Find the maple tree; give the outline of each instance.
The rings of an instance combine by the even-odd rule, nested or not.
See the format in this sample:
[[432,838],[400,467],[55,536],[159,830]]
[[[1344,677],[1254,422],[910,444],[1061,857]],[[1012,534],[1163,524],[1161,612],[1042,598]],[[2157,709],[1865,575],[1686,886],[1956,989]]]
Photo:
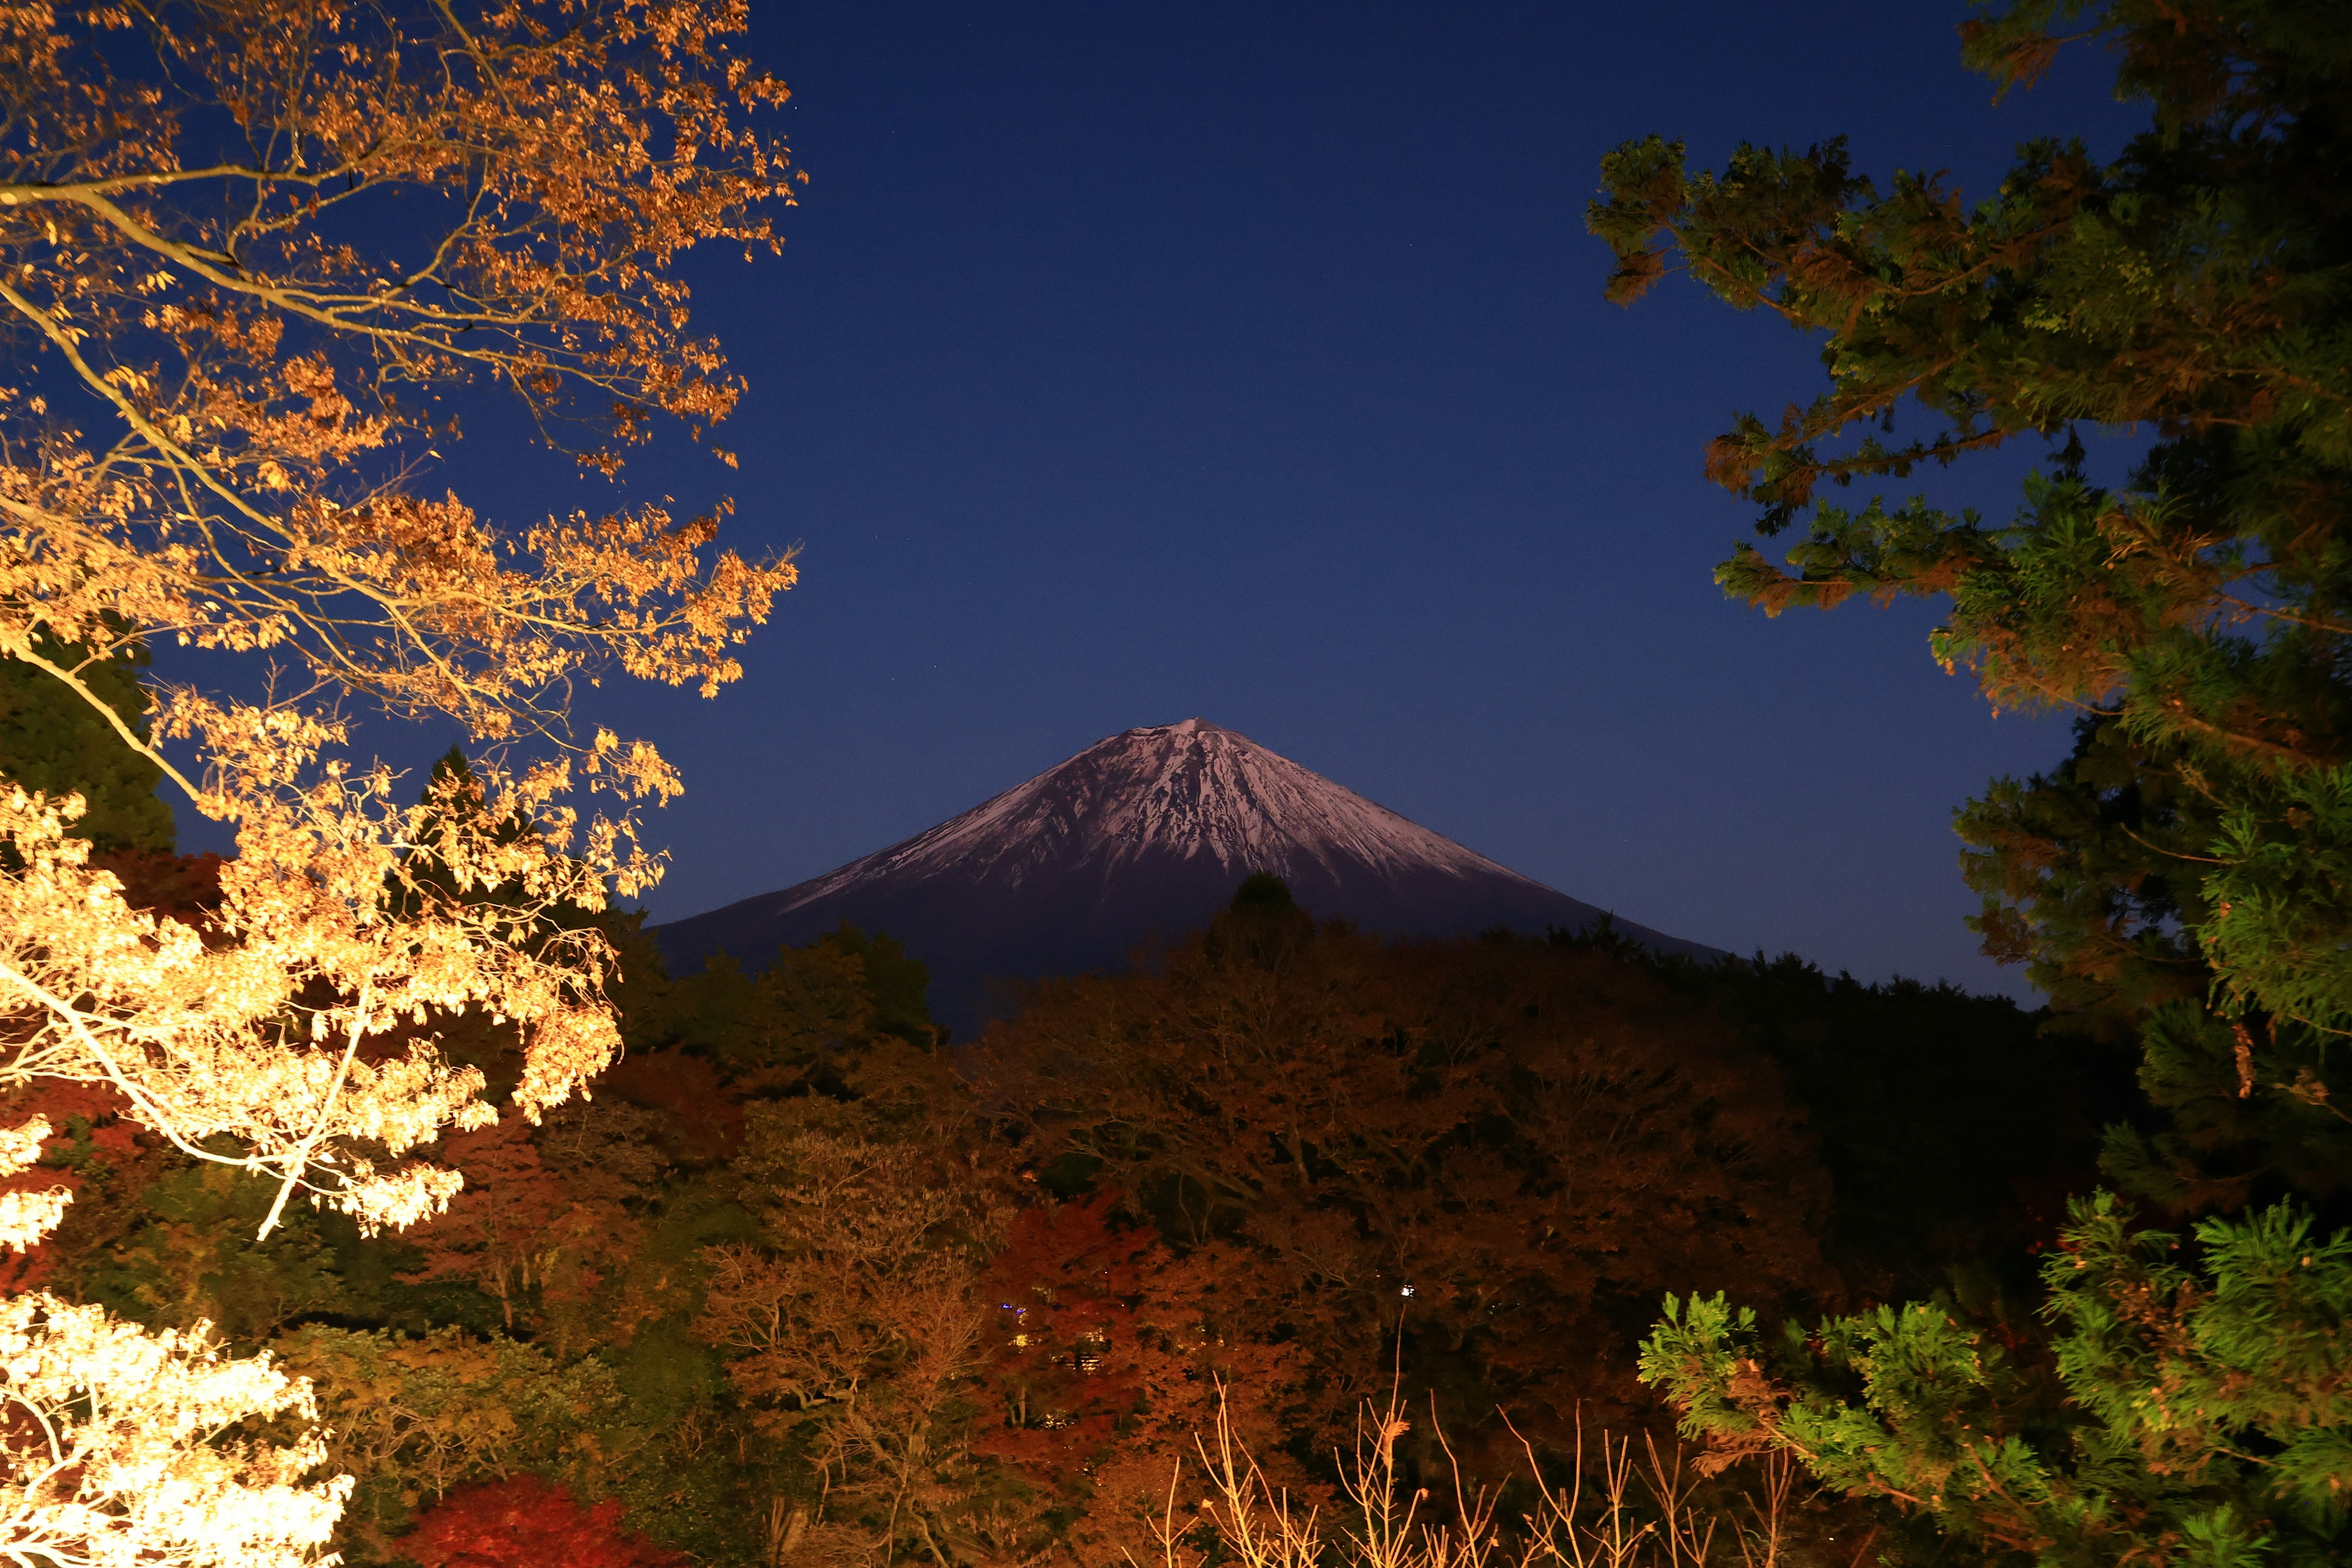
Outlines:
[[1278,1483],[1304,1500],[1325,1491],[1285,1452],[1280,1409],[1298,1393],[1297,1360],[1244,1323],[1245,1311],[1223,1298],[1247,1265],[1231,1247],[1213,1244],[1178,1255],[1148,1226],[1123,1213],[1122,1194],[1107,1187],[1068,1202],[1036,1201],[1015,1214],[982,1279],[982,1302],[991,1314],[983,1342],[995,1409],[979,1419],[973,1447],[1017,1469],[1066,1521],[1056,1531],[1065,1550],[1085,1560],[1145,1559],[1152,1552],[1171,1468],[1189,1459],[1202,1436],[1220,1428],[1257,1447]]
[[706,1256],[706,1299],[694,1332],[730,1353],[726,1374],[761,1430],[798,1448],[819,1477],[824,1510],[809,1526],[811,1539],[946,1558],[943,1543],[988,1529],[962,1405],[978,1366],[987,1314],[977,1291],[981,1258],[1003,1221],[998,1193],[942,1164],[937,1149],[881,1138],[857,1106],[831,1110],[819,1100],[758,1108],[742,1171],[761,1215],[761,1241],[715,1247]]
[[[1794,1293],[1832,1288],[1817,1241],[1829,1192],[1802,1126],[1769,1059],[1748,1048],[1703,1005],[1674,994],[1642,963],[1526,940],[1391,945],[1289,908],[1246,908],[1239,900],[1206,931],[1168,952],[1157,971],[1048,984],[979,1042],[973,1071],[1026,1160],[1060,1178],[1115,1182],[1180,1247],[1230,1248],[1217,1279],[1218,1317],[1253,1334],[1285,1341],[1291,1373],[1307,1388],[1296,1418],[1322,1442],[1345,1430],[1360,1401],[1385,1389],[1403,1338],[1408,1376],[1507,1387],[1515,1417],[1547,1442],[1570,1429],[1578,1403],[1638,1398],[1618,1321],[1691,1276]],[[1509,1439],[1491,1424],[1465,1432],[1474,1444],[1503,1445]]]
[[688,1560],[625,1531],[619,1525],[620,1508],[609,1498],[583,1510],[565,1489],[528,1474],[455,1490],[419,1521],[416,1530],[399,1542],[401,1551],[425,1568],[535,1568],[556,1563],[584,1568],[680,1568]]
[[[44,1087],[28,1125],[50,1130],[28,1151],[36,1160],[0,1176],[0,1215],[19,1205],[54,1205],[58,1220],[89,1185],[89,1167],[136,1168],[142,1152],[135,1127],[121,1116],[122,1100],[101,1086],[64,1084]],[[0,1257],[0,1289],[20,1291],[42,1287],[55,1268],[57,1250],[42,1245],[55,1226],[37,1223],[19,1229],[25,1243]],[[19,1094],[8,1121],[33,1108],[34,1096]],[[70,1136],[78,1123],[82,1136]]]
[[8,1483],[0,1489],[0,1535],[15,1560],[67,1568],[236,1563],[278,1568],[310,1563],[331,1536],[352,1479],[310,1479],[325,1458],[324,1442],[313,1432],[291,1443],[273,1442],[252,1429],[257,1417],[316,1418],[310,1389],[259,1356],[231,1361],[203,1333],[150,1332],[100,1310],[26,1292],[0,1301],[0,1363],[5,1366],[12,1416],[0,1442]]
[[499,1300],[508,1329],[513,1328],[517,1298],[544,1266],[546,1234],[568,1205],[563,1185],[543,1167],[520,1118],[509,1118],[486,1129],[456,1135],[443,1142],[439,1155],[466,1176],[467,1187],[419,1233],[427,1247],[425,1265],[412,1277],[419,1281],[457,1277],[478,1281]]
[[[698,239],[768,240],[752,204],[788,193],[781,150],[739,122],[783,89],[727,62],[740,12],[627,5],[494,11],[469,28],[450,14],[274,5],[58,18],[15,36],[5,300],[36,353],[7,394],[19,439],[4,479],[10,578],[0,585],[0,651],[89,697],[60,647],[104,659],[138,636],[296,661],[320,697],[349,691],[407,714],[448,713],[489,743],[542,740],[557,749],[541,761],[446,781],[416,808],[388,805],[389,775],[330,758],[348,727],[300,696],[257,703],[161,688],[152,734],[199,742],[207,771],[193,779],[101,700],[90,707],[202,810],[238,827],[212,943],[140,922],[72,850],[66,804],[22,797],[2,824],[29,870],[14,880],[12,989],[39,1055],[18,1050],[16,1072],[110,1074],[191,1154],[214,1131],[236,1131],[255,1166],[302,1180],[352,1137],[400,1152],[468,1114],[471,1083],[415,1048],[395,1063],[366,1061],[358,1047],[398,1016],[481,1004],[524,1026],[534,1059],[517,1093],[527,1114],[554,1102],[610,1056],[614,1034],[596,998],[602,944],[584,934],[533,952],[506,940],[537,912],[640,887],[655,872],[625,818],[585,821],[558,800],[574,782],[631,798],[665,798],[677,782],[656,753],[608,734],[566,739],[562,696],[600,661],[707,692],[740,673],[727,648],[793,575],[789,563],[704,558],[713,525],[646,511],[500,530],[454,500],[419,500],[397,478],[420,444],[453,434],[402,395],[488,378],[551,419],[575,384],[613,402],[606,437],[583,456],[609,466],[656,411],[708,423],[736,395],[712,344],[692,336],[669,261]],[[325,1185],[369,1215],[413,1219],[451,1189],[422,1172],[383,1173],[337,1169]],[[359,216],[371,196],[437,192],[446,221],[405,268]],[[459,886],[507,889],[507,903],[486,912],[405,877],[411,845]],[[152,51],[152,79],[119,80],[107,62],[112,32]],[[257,1055],[199,1074],[172,1070],[173,1048]],[[71,387],[104,423],[89,432],[61,412]],[[75,928],[30,930],[37,914],[85,910]],[[145,968],[114,979],[108,963],[138,949]],[[282,1039],[264,1026],[299,1011],[307,1026]],[[201,112],[217,104],[239,124],[227,139]],[[396,891],[418,906],[411,919],[387,920]]]
[[1042,1479],[1065,1489],[1107,1446],[1123,1417],[1130,1417],[1145,1396],[1138,1302],[1157,1282],[1147,1278],[1166,1264],[1157,1236],[1147,1226],[1113,1225],[1119,1194],[1107,1189],[1077,1202],[1024,1207],[1008,1226],[1004,1244],[982,1275],[982,1300],[992,1310],[989,1350],[1004,1407],[1003,1427],[982,1437],[981,1446],[1039,1474]]
[[[536,1119],[613,1058],[619,1037],[602,992],[611,949],[600,930],[554,920],[658,875],[630,813],[679,787],[651,747],[568,727],[569,694],[604,668],[709,694],[740,674],[730,647],[794,579],[791,563],[711,551],[717,515],[682,521],[660,506],[507,527],[414,481],[457,429],[459,388],[497,388],[604,474],[664,418],[706,431],[740,394],[714,342],[694,331],[676,259],[699,242],[772,247],[765,204],[792,199],[782,142],[752,123],[785,89],[731,53],[744,7],[652,0],[349,6],[328,0],[231,0],[225,4],[19,8],[0,27],[0,310],[11,352],[0,374],[0,655],[63,691],[197,811],[236,829],[216,905],[193,921],[134,906],[79,828],[90,803],[47,780],[0,780],[0,1087],[58,1079],[110,1086],[133,1119],[191,1160],[226,1163],[275,1183],[265,1234],[300,1194],[374,1225],[408,1225],[448,1202],[459,1177],[415,1156],[446,1131],[490,1124],[482,1073],[437,1051],[432,1020],[480,1011],[517,1031],[524,1054],[511,1110]],[[260,1457],[244,1504],[222,1491],[208,1540],[183,1541],[122,1495],[86,1510],[84,1542],[42,1537],[44,1552],[181,1552],[187,1562],[289,1561],[318,1546],[321,1514],[280,1505]],[[347,761],[347,700],[457,721],[485,749],[473,776],[437,778],[422,804],[395,805],[389,770]],[[92,1398],[134,1343],[202,1381],[205,1342],[79,1325],[81,1309],[31,1295],[9,1306],[41,1345],[87,1348]],[[157,682],[142,723],[116,676],[142,643],[268,658],[281,673],[258,698]],[[11,1441],[8,1506],[37,1511],[114,1469],[97,1449],[64,1467]],[[6,1240],[21,1247],[58,1218],[64,1188],[9,1195]],[[123,1452],[202,1459],[188,1423],[157,1418]],[[252,1415],[293,1407],[256,1362],[244,1386]],[[9,1136],[21,1168],[52,1130],[37,1117]],[[315,1455],[301,1441],[277,1452],[298,1470]],[[39,1375],[72,1376],[68,1347]]]

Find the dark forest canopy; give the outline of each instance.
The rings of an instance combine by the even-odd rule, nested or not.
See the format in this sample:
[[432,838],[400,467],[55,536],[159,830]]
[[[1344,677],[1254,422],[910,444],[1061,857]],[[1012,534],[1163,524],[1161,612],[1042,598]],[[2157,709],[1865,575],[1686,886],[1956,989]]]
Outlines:
[[[86,1189],[71,1221],[24,1269],[156,1325],[205,1319],[320,1380],[341,1462],[364,1477],[345,1532],[352,1562],[384,1562],[513,1514],[519,1534],[751,1563],[775,1551],[922,1553],[927,1533],[956,1562],[1033,1553],[1087,1563],[1150,1544],[1139,1522],[1227,1388],[1232,1419],[1285,1482],[1318,1496],[1364,1396],[1434,1397],[1468,1473],[1498,1481],[1523,1462],[1497,1405],[1557,1464],[1578,1420],[1650,1421],[1633,1348],[1662,1292],[1700,1281],[1817,1311],[1938,1287],[1997,1318],[2032,1278],[2028,1249],[2052,1234],[2051,1194],[2086,1178],[2095,1150],[2095,1078],[2042,1047],[2032,1014],[1946,989],[1830,979],[1796,961],[1699,966],[1601,938],[1383,943],[1257,896],[1134,973],[1049,983],[977,1043],[950,1047],[921,1011],[924,969],[888,939],[846,929],[748,976],[730,963],[672,979],[639,933],[621,926],[630,1054],[586,1103],[446,1141],[468,1185],[447,1215],[394,1240],[311,1213],[256,1244],[247,1187],[154,1149],[94,1101],[62,1170]],[[488,1020],[452,1020],[446,1035],[499,1079],[512,1045]],[[1416,1485],[1452,1485],[1425,1424],[1399,1448]],[[1851,1521],[1828,1508],[1791,1527],[1831,1534]]]

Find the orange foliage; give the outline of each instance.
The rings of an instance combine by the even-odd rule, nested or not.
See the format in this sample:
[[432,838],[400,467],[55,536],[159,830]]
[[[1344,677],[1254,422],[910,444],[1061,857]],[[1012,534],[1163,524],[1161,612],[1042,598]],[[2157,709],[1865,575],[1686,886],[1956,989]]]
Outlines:
[[425,1252],[424,1267],[403,1278],[416,1282],[453,1278],[473,1280],[500,1301],[508,1328],[514,1326],[516,1295],[531,1282],[532,1264],[543,1253],[546,1234],[567,1202],[562,1183],[541,1166],[520,1118],[508,1118],[481,1130],[453,1135],[441,1145],[440,1157],[465,1175],[466,1186],[445,1211],[416,1228],[414,1238]]
[[600,1082],[600,1090],[661,1115],[678,1159],[690,1163],[728,1160],[742,1149],[746,1125],[743,1109],[730,1094],[709,1061],[675,1050],[633,1054],[612,1068]]
[[[1408,1380],[1473,1368],[1538,1437],[1565,1435],[1580,1401],[1638,1400],[1622,1320],[1637,1321],[1666,1289],[1812,1289],[1831,1284],[1815,1239],[1829,1192],[1802,1121],[1769,1060],[1740,1047],[1729,1028],[1640,968],[1600,953],[1515,941],[1392,945],[1292,912],[1227,914],[1152,971],[1044,985],[1020,1017],[991,1027],[974,1066],[1032,1161],[1095,1163],[1203,1260],[1221,1256],[1213,1300],[1220,1315],[1283,1342],[1321,1445],[1342,1439],[1360,1401],[1382,1396],[1402,1331]],[[1480,1462],[1507,1458],[1508,1437],[1490,1429]]]
[[1142,1359],[1150,1350],[1139,1342],[1135,1305],[1164,1255],[1155,1233],[1144,1226],[1115,1228],[1108,1222],[1117,1196],[1108,1191],[1088,1201],[1024,1209],[1008,1227],[1005,1247],[992,1261],[982,1281],[983,1303],[995,1310],[992,1363],[1004,1405],[1003,1425],[974,1444],[1059,1487],[1068,1487],[1081,1466],[1098,1456],[1123,1421],[1132,1421],[1143,1397]]
[[[625,803],[674,795],[678,781],[650,746],[566,728],[568,693],[604,666],[708,693],[740,673],[730,649],[794,577],[792,565],[710,552],[716,517],[682,524],[659,509],[508,528],[408,482],[456,431],[450,395],[478,382],[520,398],[544,429],[583,411],[587,459],[608,468],[657,413],[700,427],[726,415],[739,391],[669,266],[696,243],[773,244],[761,204],[791,195],[782,145],[750,122],[786,95],[730,52],[744,8],[667,0],[550,0],[488,11],[252,0],[233,5],[30,12],[0,33],[0,79],[23,110],[0,132],[0,312],[44,352],[0,376],[0,651],[62,681],[206,815],[236,825],[239,845],[201,933],[159,927],[71,846],[77,804],[0,794],[0,828],[20,865],[0,901],[0,1039],[21,1041],[0,1082],[47,1075],[116,1084],[150,1125],[198,1158],[221,1133],[249,1146],[237,1159],[374,1223],[409,1223],[448,1200],[454,1178],[392,1156],[488,1118],[478,1076],[448,1067],[422,1031],[391,1061],[370,1044],[432,1015],[476,1005],[520,1025],[528,1058],[516,1104],[533,1118],[611,1059],[617,1041],[600,994],[611,956],[601,934],[537,930],[560,905],[592,910],[656,876]],[[151,740],[97,698],[60,647],[100,659],[152,637],[227,652],[264,652],[299,676],[258,702],[159,689]],[[424,806],[394,809],[390,774],[344,763],[338,693],[458,720],[489,752],[478,779],[443,779]],[[575,787],[615,795],[623,814],[588,818],[564,800]],[[96,414],[87,428],[51,404],[60,376]],[[184,773],[162,748],[174,738],[196,742],[205,768]],[[410,850],[428,850],[437,886],[407,875]],[[496,914],[466,898],[499,889]]]
[[638,1226],[612,1196],[547,1168],[522,1119],[509,1117],[486,1129],[453,1135],[441,1145],[440,1157],[465,1175],[466,1184],[446,1211],[416,1227],[413,1237],[425,1252],[424,1266],[403,1278],[414,1283],[447,1278],[471,1280],[499,1301],[509,1329],[516,1325],[518,1302],[536,1289],[543,1304],[577,1304],[596,1291],[611,1266],[626,1258],[635,1246]]
[[[659,876],[633,814],[681,786],[652,746],[570,726],[570,694],[610,669],[709,694],[741,673],[733,648],[795,578],[793,564],[712,549],[722,504],[688,521],[658,506],[504,524],[416,486],[473,384],[500,390],[605,474],[658,416],[704,433],[740,393],[673,267],[697,243],[772,247],[767,205],[791,198],[782,143],[754,123],[787,95],[733,52],[743,0],[525,0],[479,8],[425,0],[164,0],[148,6],[15,7],[0,28],[0,313],[23,353],[0,367],[0,653],[56,679],[238,844],[216,886],[138,887],[152,868],[93,865],[78,797],[45,798],[0,775],[0,1091],[55,1080],[119,1093],[130,1117],[190,1157],[246,1168],[276,1184],[265,1235],[299,1194],[375,1226],[411,1224],[447,1205],[461,1178],[415,1156],[444,1137],[495,1123],[483,1075],[441,1050],[440,1024],[467,1016],[515,1030],[524,1056],[510,1110],[533,1123],[614,1058],[619,1037],[604,991],[613,951],[588,914]],[[310,1416],[308,1393],[255,1362],[215,1366],[201,1340],[152,1336],[28,1295],[2,1302],[32,1356],[7,1373],[11,1399],[70,1401],[75,1378],[153,1373],[68,1465],[41,1445],[5,1452],[0,1549],[56,1563],[290,1563],[315,1556],[350,1481],[299,1482],[323,1452],[312,1436],[248,1453],[206,1441],[247,1416]],[[161,687],[142,731],[84,680],[89,663],[158,639],[271,662],[259,700]],[[475,776],[437,776],[421,805],[397,806],[392,773],[347,761],[349,700],[458,722],[485,753]],[[60,1221],[67,1189],[0,1193],[0,1239],[21,1247]],[[203,1517],[161,1518],[164,1490],[105,1489],[122,1465],[186,1478]],[[57,1129],[41,1116],[0,1131],[0,1173],[24,1171]]]

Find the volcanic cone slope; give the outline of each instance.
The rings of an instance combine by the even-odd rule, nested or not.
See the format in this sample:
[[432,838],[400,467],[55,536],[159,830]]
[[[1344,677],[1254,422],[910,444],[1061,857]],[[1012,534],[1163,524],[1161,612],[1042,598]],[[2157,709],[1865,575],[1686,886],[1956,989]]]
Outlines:
[[[1505,928],[1533,933],[1589,927],[1603,911],[1500,866],[1234,732],[1194,719],[1126,731],[926,832],[799,885],[656,928],[655,931],[673,973],[693,973],[716,950],[761,968],[782,943],[805,944],[845,921],[893,935],[931,969],[933,1010],[961,1032],[986,1012],[989,983],[1117,966],[1150,937],[1174,937],[1205,923],[1251,872],[1279,874],[1305,909],[1388,935],[1439,936]],[[1623,934],[1662,951],[1712,956],[1714,950],[1620,921]]]

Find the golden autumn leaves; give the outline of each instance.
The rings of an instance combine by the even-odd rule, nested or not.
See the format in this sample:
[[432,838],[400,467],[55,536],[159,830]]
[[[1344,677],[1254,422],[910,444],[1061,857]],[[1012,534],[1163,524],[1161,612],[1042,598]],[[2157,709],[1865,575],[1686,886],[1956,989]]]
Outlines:
[[[14,11],[0,22],[0,312],[16,353],[0,369],[0,649],[74,689],[201,813],[236,829],[217,908],[199,925],[135,909],[73,833],[81,803],[0,785],[0,1088],[61,1079],[111,1085],[141,1123],[192,1157],[244,1166],[291,1196],[339,1206],[369,1226],[404,1226],[446,1205],[461,1178],[417,1157],[445,1133],[496,1121],[479,1073],[441,1056],[435,1021],[469,1009],[515,1029],[526,1056],[511,1110],[534,1120],[611,1061],[619,1041],[602,994],[611,950],[585,916],[659,876],[630,813],[680,786],[650,744],[569,728],[571,694],[605,668],[708,695],[741,674],[732,648],[795,578],[791,563],[713,551],[719,512],[687,521],[655,505],[509,529],[409,481],[457,430],[445,399],[470,384],[500,388],[605,475],[657,417],[712,424],[740,395],[714,342],[693,334],[676,258],[709,239],[773,248],[767,204],[792,199],[785,149],[751,120],[786,92],[730,52],[745,7],[651,0],[354,7],[310,0],[237,0],[226,5]],[[272,1370],[42,1296],[0,1302],[0,1378],[36,1421],[0,1438],[0,1544],[60,1563],[298,1563],[325,1546],[349,1480],[304,1483],[322,1449],[220,1440],[248,1416],[310,1415],[307,1388]],[[145,727],[123,720],[82,679],[91,664],[139,641],[267,657],[279,673],[262,698],[159,687]],[[348,699],[463,723],[488,760],[403,807],[388,772],[342,762]],[[63,1191],[0,1199],[0,1243],[29,1246],[65,1212]],[[51,1130],[37,1115],[0,1136],[0,1159],[25,1170]],[[604,814],[571,804],[582,791],[614,797]]]

